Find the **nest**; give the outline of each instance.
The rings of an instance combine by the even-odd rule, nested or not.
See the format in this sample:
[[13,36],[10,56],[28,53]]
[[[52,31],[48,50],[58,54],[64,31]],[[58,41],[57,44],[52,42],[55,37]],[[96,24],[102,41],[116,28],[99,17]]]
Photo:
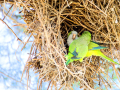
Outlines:
[[[120,27],[120,4],[118,0],[91,0],[93,1],[87,0],[18,0],[16,1],[12,1],[16,6],[20,8],[22,7],[21,12],[24,13],[23,18],[26,23],[27,27],[27,33],[34,37],[34,40],[30,51],[30,55],[26,64],[25,68],[28,72],[29,74],[29,70],[32,69],[37,73],[39,77],[39,81],[37,86],[38,90],[42,87],[42,83],[45,82],[50,81],[49,84],[48,89],[53,87],[54,86],[56,90],[64,89],[66,90],[73,89],[73,87],[72,87],[75,82],[79,82],[79,86],[85,90],[100,89],[106,88],[107,89],[112,88],[114,84],[118,87],[116,83],[112,81],[114,77],[108,76],[111,66],[113,71],[111,73],[112,76],[117,75],[118,81],[120,76],[119,71],[116,69],[114,64],[105,60],[100,57],[93,56],[88,58],[84,58],[84,61],[81,63],[78,61],[71,63],[67,66],[65,64],[66,61],[65,56],[66,55],[68,50],[67,41],[67,36],[69,31],[76,30],[79,34],[79,35],[84,31],[90,31],[92,35],[92,40],[106,44],[104,45],[110,48],[101,51],[107,56],[113,59],[117,59],[119,64],[120,62]],[[28,43],[27,41],[25,45]]]

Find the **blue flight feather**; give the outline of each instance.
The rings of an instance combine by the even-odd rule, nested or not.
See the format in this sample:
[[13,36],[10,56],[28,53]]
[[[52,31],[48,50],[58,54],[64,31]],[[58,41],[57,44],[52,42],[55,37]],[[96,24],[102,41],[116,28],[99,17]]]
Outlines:
[[99,46],[98,47],[94,47],[91,49],[89,50],[93,50],[102,49],[104,49],[108,47]]

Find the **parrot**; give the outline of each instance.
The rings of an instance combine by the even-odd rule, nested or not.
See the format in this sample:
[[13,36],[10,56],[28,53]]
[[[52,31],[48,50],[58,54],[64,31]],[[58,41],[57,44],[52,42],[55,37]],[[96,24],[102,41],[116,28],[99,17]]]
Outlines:
[[72,31],[68,33],[67,43],[69,47],[70,45],[73,41],[74,40],[79,38],[77,37],[78,33],[76,31]]
[[[74,40],[70,43],[69,48],[68,55],[65,56],[67,61],[66,64],[67,65],[71,62],[78,60],[81,62],[83,61],[83,59],[86,55],[88,51],[88,44],[90,43],[91,37],[91,33],[87,31],[84,31],[81,36],[82,37],[78,37],[80,38]],[[70,35],[71,38],[74,38],[73,34],[74,35],[74,33],[70,33],[73,35]]]
[[[89,57],[93,55],[95,56],[99,56],[107,60],[116,64],[120,65],[120,64],[114,61],[108,57],[103,54],[100,50],[101,49],[105,49],[108,47],[99,46],[104,43],[93,42],[95,41],[90,41],[90,43],[88,45],[88,51],[85,57]],[[67,42],[69,42],[68,46],[75,40],[81,37],[76,36],[79,34],[75,31],[71,31],[71,32],[68,37]],[[73,38],[73,33],[74,34],[77,34],[75,35],[74,36]],[[70,61],[66,62],[67,63]],[[70,35],[71,35],[71,36],[70,37]]]

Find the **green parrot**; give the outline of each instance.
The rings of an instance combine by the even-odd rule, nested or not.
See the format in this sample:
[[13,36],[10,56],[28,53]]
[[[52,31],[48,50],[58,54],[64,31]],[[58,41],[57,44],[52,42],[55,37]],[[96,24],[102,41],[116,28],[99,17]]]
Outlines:
[[[80,36],[79,38],[74,40],[70,43],[68,55],[66,55],[66,61],[67,59],[66,65],[67,65],[71,62],[78,60],[81,62],[83,61],[83,59],[86,55],[88,51],[88,44],[90,43],[91,37],[91,33],[87,31],[84,31],[82,35],[81,34],[81,38]],[[73,37],[72,34],[70,37],[74,38]],[[70,33],[73,34],[74,36],[74,33]]]
[[[116,62],[104,55],[100,50],[100,49],[104,49],[108,47],[103,47],[99,45],[103,43],[97,43],[98,42],[90,41],[89,45],[88,45],[88,51],[85,57],[90,57],[90,56],[95,55],[95,56],[101,56],[103,58],[114,63],[120,65],[119,63]],[[68,45],[70,45],[75,40],[79,38],[81,38],[77,36],[77,34],[75,35],[74,36],[76,36],[76,37],[74,37],[72,35],[73,32],[74,32],[74,34],[77,33],[76,31],[71,31],[70,35],[68,37],[67,41],[69,41],[69,44]],[[66,62],[66,65],[68,65],[69,61]],[[70,35],[71,35],[71,36]]]

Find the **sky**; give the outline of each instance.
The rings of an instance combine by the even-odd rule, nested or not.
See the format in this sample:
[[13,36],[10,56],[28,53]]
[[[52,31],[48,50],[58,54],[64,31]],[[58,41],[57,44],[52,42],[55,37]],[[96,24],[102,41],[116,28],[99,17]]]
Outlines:
[[[33,43],[28,43],[26,47],[28,48],[24,48],[22,52],[21,49],[23,46],[24,45],[20,43],[15,36],[11,31],[4,23],[0,21],[0,90],[26,90],[27,81],[26,74],[24,73],[22,82],[20,82],[23,70],[29,55],[30,47],[32,44]],[[15,25],[14,21],[7,17],[6,17],[4,21],[5,22],[9,25],[9,26],[16,34],[19,38],[25,42],[29,37],[29,35],[27,36],[24,34],[22,28],[13,26]],[[31,78],[31,82],[30,84],[31,88],[29,88],[29,90],[33,90],[36,89],[37,78],[33,71],[31,69],[30,74]],[[0,11],[0,19],[3,19],[4,16],[2,11]],[[20,22],[22,22],[24,21],[19,18],[15,18],[13,17],[11,18],[15,19]],[[14,12],[14,14],[18,15],[18,12]],[[6,5],[7,8],[11,7],[9,6],[11,5]],[[34,38],[30,39],[33,40],[33,39]]]

